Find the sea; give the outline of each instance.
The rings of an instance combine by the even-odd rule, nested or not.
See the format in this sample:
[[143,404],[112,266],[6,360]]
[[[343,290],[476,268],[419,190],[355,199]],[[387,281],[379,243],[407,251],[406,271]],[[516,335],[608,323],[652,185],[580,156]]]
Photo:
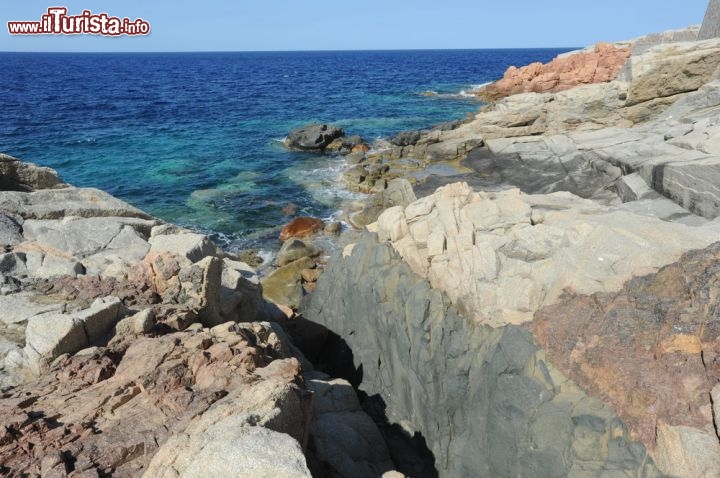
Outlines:
[[480,85],[501,78],[508,66],[548,61],[568,49],[548,49],[190,53],[0,53],[4,76],[0,86],[0,152],[56,169],[63,180],[79,187],[98,187],[161,219],[209,234],[228,250],[277,248],[277,230],[290,219],[287,213],[331,218],[344,202],[358,197],[344,189],[340,177],[344,161],[338,156],[288,151],[281,144],[288,131],[315,121],[343,127],[347,134],[360,134],[368,143],[407,130],[426,128],[437,123],[462,118],[482,106],[472,93]]

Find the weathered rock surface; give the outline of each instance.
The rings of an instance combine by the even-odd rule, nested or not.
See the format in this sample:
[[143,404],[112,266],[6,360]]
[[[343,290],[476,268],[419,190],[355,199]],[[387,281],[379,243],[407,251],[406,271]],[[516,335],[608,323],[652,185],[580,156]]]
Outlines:
[[0,463],[5,473],[53,476],[111,473],[116,476],[229,476],[238,474],[250,476],[309,476],[301,447],[310,415],[310,397],[302,388],[299,364],[288,352],[281,332],[269,324],[226,324],[213,328],[131,340],[119,340],[107,348],[98,348],[95,352],[59,359],[48,374],[4,397],[0,404],[4,437],[0,442]]
[[599,293],[589,296],[569,294],[558,303],[540,310],[533,324],[534,336],[556,366],[585,389],[610,404],[626,422],[633,436],[652,448],[657,463],[668,475],[688,477],[720,476],[720,446],[715,425],[717,419],[711,394],[720,380],[718,353],[720,346],[717,297],[720,285],[720,242],[706,249],[687,253],[676,263],[663,268],[655,274],[632,279],[617,293]]
[[535,63],[519,68],[512,66],[505,72],[503,79],[486,86],[477,92],[478,96],[488,101],[492,101],[515,94],[531,92],[540,93],[550,93],[562,91],[583,84],[589,84],[607,82],[615,79],[618,73],[630,55],[631,49],[627,47],[619,47],[609,44],[597,44],[592,52],[584,51],[558,56],[547,64]]
[[390,242],[414,272],[428,279],[432,286],[446,293],[457,308],[476,323],[498,326],[528,322],[540,306],[553,303],[567,288],[582,293],[618,291],[626,280],[677,260],[688,249],[704,247],[717,240],[717,228],[691,227],[617,209],[611,210],[566,193],[543,195],[525,195],[516,190],[493,193],[474,192],[463,182],[442,187],[434,194],[416,201],[405,207],[398,206],[386,209],[369,229],[378,233],[379,240]]
[[126,217],[146,219],[153,219],[149,215],[130,205],[100,190],[91,188],[68,188],[53,190],[41,190],[28,193],[7,191],[3,191],[0,197],[0,210],[19,216],[25,219],[61,219],[73,216],[82,217]]
[[344,133],[343,129],[324,124],[312,124],[290,132],[284,142],[286,147],[294,149],[314,151],[322,151],[336,139],[342,137]]
[[7,191],[19,191],[28,192],[43,189],[54,189],[66,187],[68,186],[59,179],[56,171],[50,168],[42,167],[26,162],[22,162],[18,159],[8,155],[0,153],[0,190]]
[[414,273],[388,244],[381,244],[366,235],[357,243],[348,257],[337,256],[330,261],[306,310],[306,317],[326,325],[344,340],[349,349],[341,347],[327,359],[336,372],[341,371],[354,383],[370,395],[378,394],[385,400],[387,419],[423,436],[435,457],[435,465],[441,476],[660,476],[641,444],[632,441],[623,424],[611,410],[584,393],[550,364],[527,331],[512,325],[497,329],[475,324],[459,315],[447,296]]

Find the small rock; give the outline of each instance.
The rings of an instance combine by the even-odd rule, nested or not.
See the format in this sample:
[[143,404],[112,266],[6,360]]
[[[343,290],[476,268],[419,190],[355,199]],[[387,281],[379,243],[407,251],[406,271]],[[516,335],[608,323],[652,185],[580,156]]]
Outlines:
[[301,272],[302,279],[306,282],[316,282],[319,278],[323,271],[322,269],[316,269],[303,269]]
[[314,257],[320,254],[322,250],[316,247],[311,244],[307,244],[299,239],[292,238],[284,242],[284,243],[277,255],[276,263],[280,266],[286,265],[296,260],[306,257]]
[[345,158],[344,158],[347,164],[354,165],[364,162],[366,160],[366,156],[364,152],[358,151],[354,152],[352,152],[345,156]]
[[117,335],[143,334],[151,331],[155,323],[155,313],[152,308],[148,308],[129,317],[122,320],[116,324],[115,331]]
[[158,235],[150,238],[151,252],[161,252],[166,251],[171,252],[186,258],[194,263],[206,257],[216,255],[217,251],[215,246],[206,235],[194,233],[183,233],[179,234],[174,234]]
[[243,250],[233,254],[235,260],[245,263],[254,268],[255,268],[263,264],[264,260],[260,255],[257,250]]
[[405,146],[414,145],[420,140],[421,136],[421,131],[410,131],[400,133],[391,139],[390,138],[390,142],[394,145],[399,146]]
[[370,147],[365,144],[360,144],[355,146],[354,146],[351,151],[353,153],[363,152],[368,152],[370,149]]
[[298,307],[302,296],[302,288],[300,284],[301,270],[311,268],[316,264],[314,260],[306,257],[291,263],[278,269],[266,277],[262,282],[263,290],[263,294],[266,299],[276,304],[282,304],[292,308]]
[[331,235],[339,235],[342,230],[342,223],[337,221],[334,221],[325,226],[324,231],[326,234]]

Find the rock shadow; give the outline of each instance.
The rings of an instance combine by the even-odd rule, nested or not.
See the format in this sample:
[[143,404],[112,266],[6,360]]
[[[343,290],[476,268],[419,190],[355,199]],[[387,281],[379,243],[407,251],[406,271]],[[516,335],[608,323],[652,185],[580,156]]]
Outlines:
[[411,433],[397,423],[392,423],[387,414],[387,406],[383,397],[377,394],[371,396],[362,391],[363,371],[362,365],[356,366],[352,349],[342,337],[320,324],[299,316],[292,319],[281,321],[283,327],[295,344],[316,369],[333,377],[347,380],[355,389],[364,411],[371,417],[378,427],[386,443],[391,457],[398,471],[414,478],[437,478],[439,474],[435,466],[435,457],[429,448],[423,435],[417,432]]

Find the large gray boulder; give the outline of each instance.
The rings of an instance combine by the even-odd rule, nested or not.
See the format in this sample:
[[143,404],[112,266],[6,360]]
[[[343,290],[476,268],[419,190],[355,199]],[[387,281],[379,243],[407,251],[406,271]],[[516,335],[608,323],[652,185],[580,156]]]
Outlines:
[[292,149],[312,151],[322,151],[331,143],[336,139],[345,135],[343,129],[325,124],[311,124],[290,132],[284,142],[285,146]]

